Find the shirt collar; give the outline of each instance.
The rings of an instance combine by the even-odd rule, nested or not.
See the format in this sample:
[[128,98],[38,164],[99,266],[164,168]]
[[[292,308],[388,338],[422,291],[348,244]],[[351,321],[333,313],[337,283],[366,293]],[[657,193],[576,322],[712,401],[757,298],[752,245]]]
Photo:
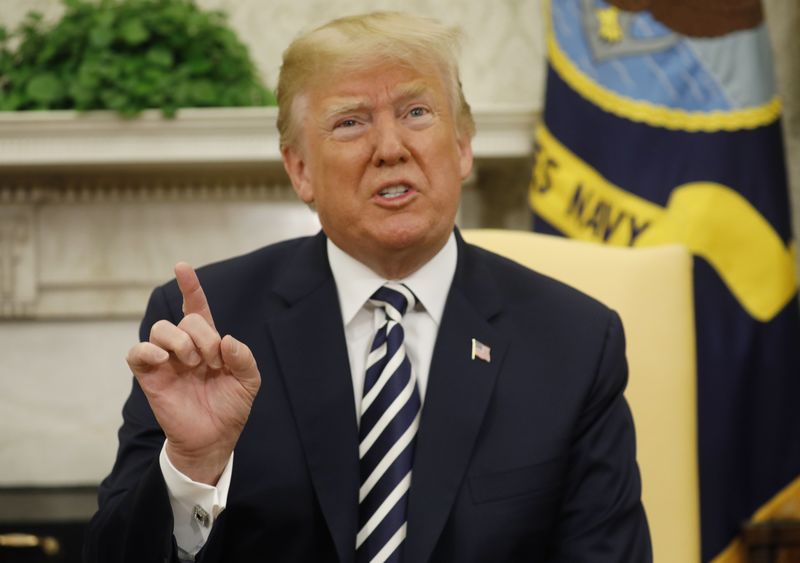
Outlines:
[[[374,292],[388,280],[377,274],[369,268],[349,255],[337,246],[328,237],[327,242],[328,258],[337,289],[344,325],[350,323]],[[457,247],[454,234],[451,233],[444,247],[429,261],[409,276],[398,281],[409,287],[437,325],[440,324],[446,301],[455,271],[457,260]]]

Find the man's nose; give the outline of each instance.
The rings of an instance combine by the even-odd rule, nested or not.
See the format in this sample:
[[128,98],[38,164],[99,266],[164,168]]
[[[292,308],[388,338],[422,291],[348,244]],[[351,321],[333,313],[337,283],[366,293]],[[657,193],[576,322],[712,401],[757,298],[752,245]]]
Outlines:
[[387,116],[376,121],[374,130],[375,140],[373,159],[374,166],[390,166],[405,162],[408,160],[410,154],[403,134],[402,127],[394,116]]

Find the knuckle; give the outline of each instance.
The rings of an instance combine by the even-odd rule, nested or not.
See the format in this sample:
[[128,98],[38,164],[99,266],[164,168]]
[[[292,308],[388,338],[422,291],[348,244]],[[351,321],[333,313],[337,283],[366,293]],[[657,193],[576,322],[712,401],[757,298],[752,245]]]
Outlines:
[[183,329],[186,330],[195,335],[200,335],[204,336],[208,334],[212,334],[218,337],[216,331],[211,324],[210,325],[203,316],[197,313],[190,313],[183,318],[178,326]]
[[189,313],[184,316],[178,324],[177,327],[185,330],[189,328],[194,325],[193,317],[194,313]]
[[201,314],[197,312],[193,312],[188,314],[185,318],[189,318],[192,324],[198,326],[209,326],[209,323],[206,318]]
[[179,336],[177,347],[180,352],[188,353],[195,349],[195,344],[192,338],[185,332],[181,332]]
[[127,352],[126,359],[127,364],[132,367],[137,363],[138,357],[138,345],[133,347]]
[[147,364],[146,350],[147,350],[145,343],[139,343],[130,348],[126,356],[126,362],[132,372],[136,375],[142,370],[146,368]]
[[203,319],[196,313],[192,312],[185,315],[182,322],[185,322],[191,324],[196,324]]
[[154,323],[151,328],[150,333],[150,340],[160,337],[172,324],[167,321],[162,319]]
[[220,340],[217,336],[203,343],[200,348],[204,355],[209,356],[218,354],[220,351]]

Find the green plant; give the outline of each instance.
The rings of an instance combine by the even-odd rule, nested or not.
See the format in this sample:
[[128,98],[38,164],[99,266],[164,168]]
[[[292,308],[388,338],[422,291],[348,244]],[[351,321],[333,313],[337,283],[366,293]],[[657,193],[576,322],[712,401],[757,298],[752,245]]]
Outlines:
[[57,23],[47,26],[39,13],[31,12],[14,33],[0,27],[0,110],[76,109],[81,110],[107,109],[114,110],[125,116],[134,116],[147,108],[161,108],[165,116],[173,116],[179,107],[205,107],[271,105],[275,103],[274,95],[262,85],[246,48],[228,26],[224,14],[214,11],[202,11],[190,0],[63,0],[66,12]]

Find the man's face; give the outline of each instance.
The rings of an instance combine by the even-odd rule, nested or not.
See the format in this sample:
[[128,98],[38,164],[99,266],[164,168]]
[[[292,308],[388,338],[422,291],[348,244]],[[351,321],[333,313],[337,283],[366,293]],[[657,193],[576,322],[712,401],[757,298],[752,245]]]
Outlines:
[[471,171],[472,155],[469,137],[458,134],[453,112],[440,74],[428,66],[412,69],[388,63],[363,72],[347,73],[316,83],[295,106],[301,133],[297,146],[284,149],[286,167],[296,191],[304,202],[314,204],[324,231],[337,246],[385,276],[398,277],[407,275],[430,259],[445,243],[452,230],[459,201],[461,182]]

